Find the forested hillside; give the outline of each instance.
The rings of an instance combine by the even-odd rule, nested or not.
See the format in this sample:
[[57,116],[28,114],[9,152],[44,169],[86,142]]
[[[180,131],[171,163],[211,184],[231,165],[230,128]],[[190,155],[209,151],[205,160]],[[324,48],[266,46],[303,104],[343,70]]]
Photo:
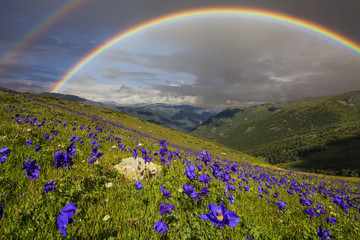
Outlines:
[[192,132],[200,136],[207,137],[232,148],[243,151],[256,156],[263,156],[269,163],[292,169],[322,173],[352,176],[358,176],[360,172],[360,153],[359,149],[360,125],[360,91],[356,91],[339,95],[319,98],[311,98],[298,101],[280,104],[267,104],[259,106],[241,109],[231,117],[212,118]]

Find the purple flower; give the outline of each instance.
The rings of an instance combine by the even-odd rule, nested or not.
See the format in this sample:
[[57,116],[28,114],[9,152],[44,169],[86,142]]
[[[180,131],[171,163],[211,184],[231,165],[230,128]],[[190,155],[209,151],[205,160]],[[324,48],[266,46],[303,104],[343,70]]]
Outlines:
[[189,195],[190,196],[194,190],[194,187],[190,185],[184,184],[183,187],[184,190],[183,193]]
[[72,223],[73,222],[72,217],[76,214],[73,212],[79,209],[73,204],[75,203],[69,203],[61,210],[57,220],[58,227],[61,233],[65,238],[68,224]]
[[306,213],[309,214],[310,219],[314,217],[318,217],[320,216],[316,213],[315,209],[306,209]]
[[325,218],[328,225],[330,221],[333,225],[336,225],[336,219],[331,217],[329,218],[327,217]]
[[286,203],[281,200],[283,199],[279,199],[279,201],[274,204],[277,205],[279,210],[285,211],[285,207],[287,204]]
[[135,184],[136,188],[136,190],[140,190],[143,186],[141,182],[139,181],[138,180]]
[[96,162],[98,160],[96,158],[92,156],[92,157],[89,158],[88,161],[89,164]]
[[49,182],[44,186],[44,193],[45,193],[49,192],[54,191],[55,187],[55,184],[53,184],[54,180],[53,180]]
[[41,148],[42,147],[39,146],[35,147],[35,151],[38,152]]
[[2,219],[3,213],[3,207],[4,206],[0,205],[0,221]]
[[34,166],[36,165],[36,160],[32,161],[26,162],[23,162],[24,166],[22,169],[22,170],[25,169],[25,172],[30,179],[35,180],[39,177],[38,172],[40,169],[41,171],[41,167],[38,166]]
[[59,152],[59,149],[58,149],[54,156],[56,168],[62,167],[63,168],[69,167],[69,169],[72,164],[73,166],[72,158],[70,156],[67,152]]
[[160,215],[165,215],[163,214],[169,213],[171,214],[172,213],[172,209],[174,209],[174,205],[172,204],[167,205],[162,202],[160,205]]
[[193,164],[189,166],[185,166],[186,170],[184,174],[186,174],[189,179],[191,180],[195,179],[196,175],[195,171],[194,173],[195,169],[195,165]]
[[211,192],[207,189],[209,189],[209,187],[205,187],[201,190],[201,194],[200,192],[199,197],[203,197],[207,194]]
[[6,147],[5,147],[0,150],[0,154],[2,155],[0,159],[0,162],[3,163],[4,163],[8,156],[9,156],[10,151],[11,150]]
[[31,145],[33,141],[30,139],[29,138],[25,144],[25,146],[27,146],[31,147]]
[[163,185],[160,186],[162,192],[165,198],[166,196],[167,199],[172,198],[171,193],[172,192],[168,191],[164,186],[163,188]]
[[204,174],[199,176],[200,182],[201,183],[208,183],[212,181],[212,177],[211,179],[207,174]]
[[155,223],[154,226],[155,231],[159,233],[159,234],[163,234],[165,231],[169,231],[168,227],[163,221],[159,221]]
[[76,135],[72,135],[70,139],[70,143],[71,142],[75,140],[77,136]]
[[67,153],[72,157],[74,157],[74,155],[77,151],[73,145],[74,145],[74,142],[69,143],[71,144],[66,148]]
[[231,227],[235,227],[238,223],[240,219],[235,213],[230,210],[225,210],[224,203],[220,203],[219,207],[217,206],[213,203],[212,203],[208,205],[208,209],[211,211],[206,214],[200,214],[201,219],[206,220],[210,220],[214,226],[215,225],[217,227],[226,225]]
[[332,238],[333,237],[329,234],[329,230],[323,230],[321,225],[320,225],[317,230],[318,234],[319,238],[320,236],[319,240],[327,240]]

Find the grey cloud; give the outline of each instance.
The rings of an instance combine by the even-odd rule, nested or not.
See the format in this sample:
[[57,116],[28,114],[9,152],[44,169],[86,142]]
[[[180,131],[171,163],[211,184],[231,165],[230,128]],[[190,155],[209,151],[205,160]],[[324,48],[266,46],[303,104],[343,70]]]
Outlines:
[[301,29],[286,26],[282,24],[242,21],[217,20],[215,21],[202,21],[180,24],[157,29],[146,34],[146,38],[150,38],[155,41],[168,42],[182,47],[186,50],[175,53],[169,56],[145,54],[134,54],[123,51],[121,55],[122,62],[127,59],[146,68],[157,69],[164,72],[189,74],[198,77],[193,85],[172,83],[167,80],[167,85],[153,84],[155,89],[172,94],[198,97],[197,105],[223,105],[227,103],[285,101],[298,99],[304,97],[331,94],[360,89],[359,81],[360,75],[359,69],[360,59],[352,52],[345,48],[317,35]]

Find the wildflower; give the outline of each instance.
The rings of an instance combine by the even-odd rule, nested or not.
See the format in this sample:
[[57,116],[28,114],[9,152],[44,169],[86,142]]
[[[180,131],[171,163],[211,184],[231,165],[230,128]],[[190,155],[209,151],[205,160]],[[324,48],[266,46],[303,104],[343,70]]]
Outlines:
[[32,161],[26,162],[23,162],[24,166],[22,169],[22,170],[25,169],[25,172],[30,179],[35,180],[39,177],[38,172],[42,168],[39,166],[35,166],[36,164],[36,160]]
[[2,155],[0,159],[0,162],[3,163],[4,163],[7,158],[8,157],[10,153],[10,149],[9,149],[6,147],[5,147],[0,150],[0,154]]
[[72,157],[74,157],[75,152],[77,152],[77,151],[73,145],[74,145],[74,142],[69,143],[71,144],[66,148],[67,153]]
[[76,135],[72,135],[70,139],[70,142],[73,142],[75,140],[77,136]]
[[205,187],[201,190],[201,194],[200,192],[199,197],[203,197],[207,194],[211,192],[207,189],[209,189],[209,187]]
[[69,154],[70,153],[64,152],[59,152],[59,149],[58,149],[54,156],[56,168],[62,167],[63,168],[69,167],[69,169],[71,165],[73,165],[72,159]]
[[58,227],[61,233],[65,238],[68,224],[73,222],[72,217],[76,214],[73,212],[79,209],[73,204],[75,203],[69,203],[61,210],[57,220]]
[[325,218],[328,225],[330,221],[333,225],[336,225],[336,219],[331,217],[329,218],[327,217]]
[[159,221],[155,223],[154,226],[155,231],[159,233],[159,234],[163,234],[165,231],[169,231],[168,227],[163,221]]
[[160,205],[160,215],[165,215],[163,214],[169,213],[171,214],[172,213],[172,209],[173,209],[176,207],[172,204],[167,205],[162,202]]
[[3,213],[3,207],[4,206],[0,205],[0,221],[2,219]]
[[230,210],[225,210],[224,203],[220,203],[219,207],[217,206],[213,203],[212,203],[208,205],[208,209],[212,212],[209,212],[205,214],[200,214],[201,219],[206,220],[210,220],[214,226],[215,225],[217,227],[226,225],[230,227],[235,227],[238,223],[240,219],[235,213]]
[[211,179],[207,174],[204,174],[199,176],[200,182],[201,183],[208,183],[212,181],[212,177]]
[[27,146],[31,147],[31,145],[33,141],[30,139],[29,138],[25,144],[25,146]]
[[306,209],[306,213],[309,214],[310,219],[314,217],[318,217],[320,216],[316,213],[315,209]]
[[138,150],[136,149],[134,149],[133,152],[133,158],[136,159],[138,154]]
[[141,182],[139,181],[138,180],[135,184],[136,188],[136,190],[140,190],[143,186]]
[[281,200],[283,199],[279,199],[279,201],[274,204],[277,205],[279,210],[285,211],[285,209],[284,209],[287,204],[286,203]]
[[41,148],[42,147],[39,146],[35,147],[35,151],[38,152]]
[[89,158],[88,161],[89,164],[96,162],[98,160],[96,158],[92,156],[92,157]]
[[320,225],[317,230],[318,234],[319,238],[320,236],[319,240],[327,240],[332,238],[332,237],[329,232],[329,230],[323,230],[321,225]]
[[165,198],[166,197],[168,199],[173,197],[170,195],[172,193],[169,191],[164,187],[163,186],[162,184],[160,187],[162,192]]
[[49,192],[54,191],[56,185],[52,183],[55,181],[53,180],[49,182],[44,186],[44,193],[45,193]]
[[234,204],[235,197],[230,193],[228,195],[228,199],[230,204]]
[[194,191],[194,187],[190,185],[184,184],[183,187],[184,191],[182,192],[190,196],[193,191]]
[[193,164],[189,166],[185,166],[186,170],[184,174],[186,174],[189,179],[191,180],[195,179],[196,175],[195,171],[194,173],[195,169],[195,165]]

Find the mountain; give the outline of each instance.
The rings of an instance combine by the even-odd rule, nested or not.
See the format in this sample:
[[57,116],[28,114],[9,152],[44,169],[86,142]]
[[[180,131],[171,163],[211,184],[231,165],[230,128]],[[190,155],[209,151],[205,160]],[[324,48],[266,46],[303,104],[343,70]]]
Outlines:
[[206,121],[195,129],[192,134],[207,138],[249,154],[262,157],[272,164],[289,169],[321,173],[354,176],[360,175],[360,91],[355,91],[334,96],[311,98],[291,102],[279,103],[271,103],[253,107],[226,109]]
[[189,132],[209,118],[215,115],[220,111],[212,109],[199,108],[188,105],[168,105],[160,103],[152,104],[141,103],[139,104],[119,104],[113,101],[103,102],[96,102],[72,95],[53,93],[42,93],[42,95],[50,96],[65,100],[73,101],[79,103],[91,105],[97,107],[108,109],[125,113],[138,118],[164,126],[182,131]]

